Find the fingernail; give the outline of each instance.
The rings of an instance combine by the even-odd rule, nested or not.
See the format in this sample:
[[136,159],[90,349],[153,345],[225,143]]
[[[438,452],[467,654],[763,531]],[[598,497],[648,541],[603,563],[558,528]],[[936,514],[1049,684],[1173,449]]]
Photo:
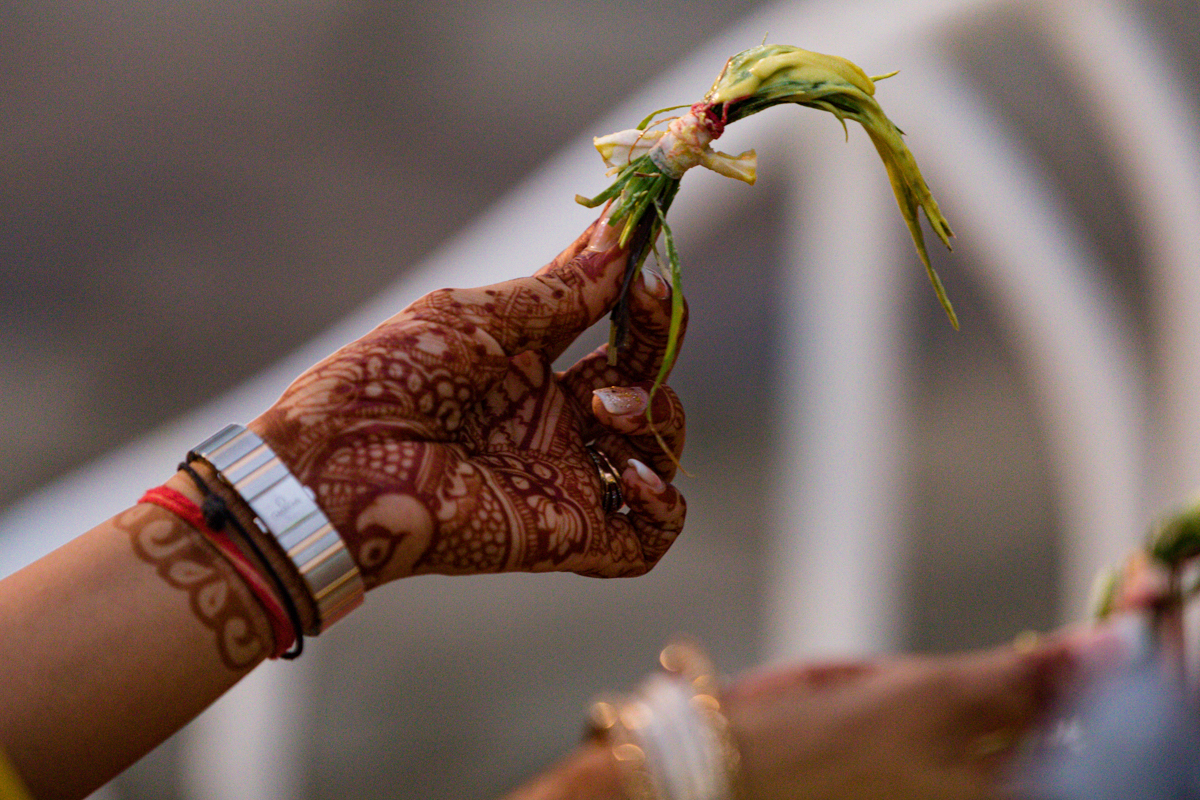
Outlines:
[[662,493],[666,488],[661,478],[642,462],[632,458],[628,460],[628,464],[634,468],[640,481],[644,484],[655,494]]
[[631,416],[645,412],[649,398],[648,393],[639,388],[613,386],[594,390],[594,395],[600,400],[607,412],[615,416]]
[[593,230],[587,249],[593,251],[606,251],[612,249],[618,241],[621,227],[608,224],[610,212],[606,211],[597,222]]
[[660,299],[664,299],[670,295],[670,287],[655,270],[644,266],[641,271],[641,280],[647,292],[651,295]]

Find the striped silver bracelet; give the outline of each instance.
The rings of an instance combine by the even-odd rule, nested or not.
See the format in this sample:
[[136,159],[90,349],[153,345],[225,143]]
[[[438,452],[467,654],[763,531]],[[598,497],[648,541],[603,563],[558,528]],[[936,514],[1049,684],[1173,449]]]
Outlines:
[[363,580],[341,537],[317,504],[313,495],[287,468],[259,436],[241,425],[232,423],[188,452],[189,461],[197,458],[208,463],[223,483],[243,499],[256,516],[255,522],[261,531],[276,541],[296,568],[316,607],[316,619],[306,635],[318,635],[362,603],[365,593]]

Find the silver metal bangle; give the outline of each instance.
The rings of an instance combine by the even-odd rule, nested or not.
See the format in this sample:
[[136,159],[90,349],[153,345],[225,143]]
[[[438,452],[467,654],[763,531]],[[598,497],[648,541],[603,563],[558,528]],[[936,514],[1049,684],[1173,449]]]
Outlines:
[[241,425],[231,424],[194,448],[188,455],[208,462],[223,482],[241,497],[254,513],[259,527],[277,541],[297,569],[316,606],[317,618],[305,635],[318,635],[363,602],[365,589],[361,575],[338,533],[317,504],[312,494],[287,468],[261,438]]

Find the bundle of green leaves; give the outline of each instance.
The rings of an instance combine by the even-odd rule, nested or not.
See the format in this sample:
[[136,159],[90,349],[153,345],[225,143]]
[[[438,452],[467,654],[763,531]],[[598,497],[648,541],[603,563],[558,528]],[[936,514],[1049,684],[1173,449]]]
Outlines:
[[[940,279],[930,263],[917,210],[923,209],[936,235],[949,249],[952,233],[899,130],[884,113],[874,97],[876,81],[895,74],[870,77],[851,61],[790,46],[763,44],[731,57],[704,98],[691,106],[677,106],[653,112],[633,129],[594,139],[596,146],[615,179],[604,191],[592,198],[577,196],[576,200],[589,208],[613,202],[608,224],[621,227],[620,245],[630,245],[631,255],[622,293],[612,315],[609,356],[613,364],[628,332],[625,293],[661,234],[666,248],[664,270],[672,288],[672,325],[663,366],[655,385],[662,383],[676,356],[683,315],[683,296],[678,253],[667,220],[667,212],[679,188],[682,175],[691,167],[702,166],[751,184],[755,181],[755,151],[733,156],[710,149],[710,142],[720,137],[727,125],[779,104],[796,104],[830,112],[845,126],[848,119],[859,123],[866,131],[884,163],[902,215],[937,296],[955,329],[958,321]],[[687,107],[686,113],[672,118],[661,115]]]

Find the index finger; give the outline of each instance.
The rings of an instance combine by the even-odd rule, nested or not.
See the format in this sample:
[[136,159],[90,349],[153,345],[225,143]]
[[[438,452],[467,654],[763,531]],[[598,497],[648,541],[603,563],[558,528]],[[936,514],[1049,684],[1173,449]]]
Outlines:
[[447,326],[475,337],[482,332],[505,355],[510,357],[530,350],[558,352],[602,317],[616,301],[628,258],[628,248],[618,245],[618,229],[607,225],[607,211],[584,234],[552,261],[533,275],[475,289],[461,290],[450,289],[432,293],[410,307],[406,316]]

